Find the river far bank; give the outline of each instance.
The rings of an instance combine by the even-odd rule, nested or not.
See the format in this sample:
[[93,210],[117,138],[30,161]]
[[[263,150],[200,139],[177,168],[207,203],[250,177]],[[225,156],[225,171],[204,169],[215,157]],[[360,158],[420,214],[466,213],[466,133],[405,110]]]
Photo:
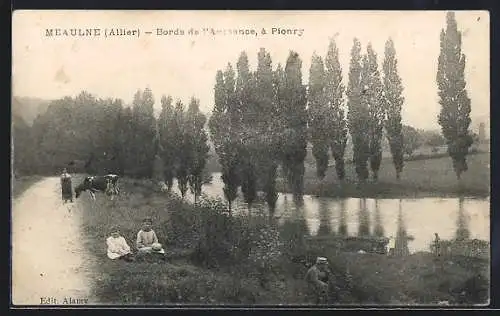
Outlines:
[[[383,159],[379,172],[377,181],[369,180],[360,186],[356,182],[356,176],[353,164],[346,164],[346,177],[341,185],[335,173],[335,169],[332,165],[327,171],[325,178],[321,181],[316,175],[316,171],[314,166],[307,165],[304,177],[304,194],[315,196],[338,198],[414,198],[437,197],[457,197],[462,196],[474,198],[487,198],[490,194],[490,153],[476,153],[467,157],[468,169],[462,176],[459,182],[452,167],[451,157],[444,157],[421,160],[406,161],[403,171],[398,181],[394,167],[390,159]],[[286,193],[291,193],[291,190],[286,187],[282,178],[277,178],[277,192]]]

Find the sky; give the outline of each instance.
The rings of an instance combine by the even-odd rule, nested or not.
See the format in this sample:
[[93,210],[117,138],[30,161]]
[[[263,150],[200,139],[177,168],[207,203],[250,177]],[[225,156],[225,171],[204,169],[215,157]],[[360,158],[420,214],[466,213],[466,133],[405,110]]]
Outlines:
[[[120,98],[130,104],[137,89],[151,88],[155,97],[155,107],[159,111],[161,95],[170,95],[186,104],[192,96],[199,98],[202,112],[210,113],[213,107],[213,90],[217,70],[224,70],[229,62],[234,68],[241,51],[247,51],[251,69],[256,70],[257,53],[262,46],[270,53],[274,69],[278,63],[285,64],[290,50],[297,52],[302,60],[303,83],[307,84],[312,53],[325,57],[330,39],[335,37],[346,86],[352,42],[355,37],[359,39],[365,53],[367,44],[371,43],[378,56],[380,71],[383,60],[385,43],[390,36],[394,41],[399,72],[404,86],[403,122],[418,128],[438,129],[437,116],[439,112],[436,77],[440,33],[446,22],[445,11],[135,11],[14,11],[12,31],[13,96],[53,99],[79,94],[83,89],[101,98]],[[457,11],[456,16],[459,29],[462,33],[462,50],[466,57],[465,77],[472,108],[471,117],[481,117],[489,121],[490,82],[489,13],[485,11]],[[46,29],[99,28],[102,34],[96,37],[46,37]],[[202,28],[227,29],[255,29],[258,35],[205,35]],[[104,31],[111,28],[123,28],[140,31],[139,36],[124,36],[104,37]],[[272,34],[272,28],[304,30],[293,35]],[[184,30],[184,35],[156,35],[159,28],[166,30]],[[190,29],[201,31],[198,35],[187,34]],[[263,28],[269,33],[262,35]]]

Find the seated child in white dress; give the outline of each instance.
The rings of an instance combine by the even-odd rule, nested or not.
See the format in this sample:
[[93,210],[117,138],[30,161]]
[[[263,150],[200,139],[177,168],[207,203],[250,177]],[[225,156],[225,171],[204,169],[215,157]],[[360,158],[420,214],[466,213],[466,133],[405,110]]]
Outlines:
[[165,251],[159,242],[157,236],[155,232],[152,228],[152,219],[146,217],[143,221],[142,229],[138,232],[137,237],[136,245],[138,250],[140,254],[147,253],[155,253],[164,255]]
[[111,230],[111,236],[106,239],[107,249],[107,257],[113,260],[116,259],[122,259],[128,261],[133,261],[131,250],[124,237],[120,235],[119,228],[115,226]]

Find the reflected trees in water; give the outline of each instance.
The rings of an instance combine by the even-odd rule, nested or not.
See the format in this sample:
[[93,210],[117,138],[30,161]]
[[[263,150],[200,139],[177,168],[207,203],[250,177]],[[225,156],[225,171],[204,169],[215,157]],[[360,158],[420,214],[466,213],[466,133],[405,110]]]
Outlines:
[[408,240],[412,238],[407,235],[407,233],[402,212],[402,201],[400,198],[398,208],[398,215],[397,226],[398,224],[397,232],[395,240],[395,255],[398,256],[405,256],[409,255]]
[[374,232],[374,236],[379,237],[384,237],[384,230],[381,217],[380,211],[379,204],[377,199],[375,199],[375,212],[374,219],[375,223]]
[[459,199],[458,212],[457,225],[456,236],[456,240],[465,240],[470,238],[470,232],[468,228],[468,222],[467,217],[465,213],[464,206],[464,197],[460,197]]
[[317,235],[322,236],[329,235],[334,233],[331,226],[331,213],[329,207],[329,201],[325,199],[320,199],[319,202],[319,208],[318,212],[319,216],[319,226]]
[[359,221],[358,236],[362,237],[366,237],[370,235],[370,223],[369,214],[368,210],[366,206],[366,198],[365,200],[364,198],[359,200]]
[[338,232],[338,235],[342,236],[346,236],[348,235],[347,224],[347,216],[346,199],[341,199],[340,202],[340,212]]

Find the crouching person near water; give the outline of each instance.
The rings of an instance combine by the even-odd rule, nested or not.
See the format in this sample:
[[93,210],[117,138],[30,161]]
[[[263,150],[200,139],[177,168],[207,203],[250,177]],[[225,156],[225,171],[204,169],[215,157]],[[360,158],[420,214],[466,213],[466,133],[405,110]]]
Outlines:
[[133,258],[130,247],[127,243],[124,237],[120,235],[119,228],[115,225],[111,230],[111,236],[107,238],[106,242],[107,246],[107,257],[113,260],[117,259],[121,259],[127,261],[133,261]]
[[318,257],[315,264],[307,271],[306,276],[306,280],[308,284],[308,302],[315,304],[327,304],[328,302],[329,279],[329,275],[328,262],[326,258],[322,257]]
[[156,234],[152,227],[153,222],[151,218],[147,218],[143,220],[142,229],[138,232],[137,237],[136,245],[138,250],[138,256],[143,257],[149,256],[158,258],[165,261],[165,252],[162,246],[159,242]]

